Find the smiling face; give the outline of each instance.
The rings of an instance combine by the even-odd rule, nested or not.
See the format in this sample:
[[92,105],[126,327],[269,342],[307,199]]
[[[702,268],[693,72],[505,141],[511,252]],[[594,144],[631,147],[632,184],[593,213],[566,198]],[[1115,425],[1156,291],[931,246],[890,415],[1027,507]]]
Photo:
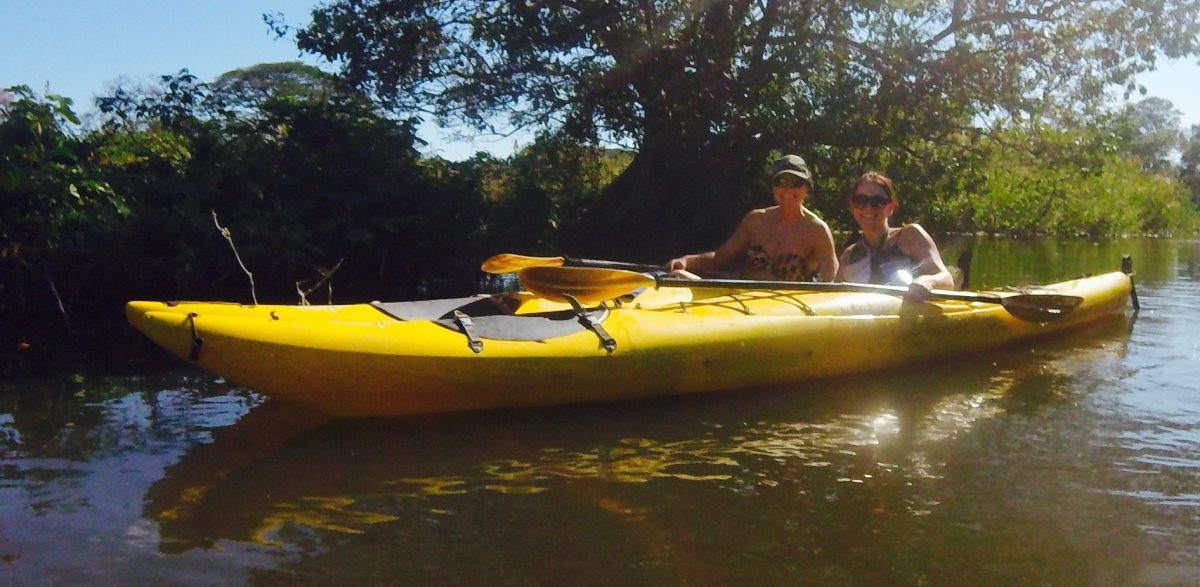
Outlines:
[[849,198],[850,209],[855,219],[864,231],[875,231],[886,230],[888,218],[894,213],[897,207],[896,201],[891,196],[882,184],[864,180],[857,183]]
[[796,175],[788,173],[781,173],[775,177],[773,185],[773,193],[775,201],[780,207],[789,208],[799,208],[805,201],[810,191],[808,182]]

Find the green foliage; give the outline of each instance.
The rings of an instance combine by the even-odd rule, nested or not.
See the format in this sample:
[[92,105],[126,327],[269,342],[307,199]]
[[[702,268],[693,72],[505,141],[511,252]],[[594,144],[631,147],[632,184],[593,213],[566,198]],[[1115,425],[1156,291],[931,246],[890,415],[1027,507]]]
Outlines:
[[1180,179],[1189,188],[1191,200],[1196,206],[1200,208],[1200,125],[1195,125],[1190,130],[1182,148],[1180,171]]
[[[420,159],[414,119],[402,120],[384,114],[359,94],[335,91],[294,92],[288,84],[247,93],[207,84],[182,71],[149,88],[118,88],[100,100],[100,127],[80,133],[68,101],[57,97],[37,98],[25,88],[13,88],[5,97],[0,119],[0,182],[4,195],[0,219],[0,352],[8,351],[24,338],[38,346],[54,333],[46,319],[60,313],[68,330],[93,327],[128,298],[187,298],[250,299],[249,283],[213,221],[213,211],[233,234],[240,255],[254,273],[260,301],[297,303],[297,293],[337,265],[332,281],[341,300],[414,296],[442,277],[454,276],[459,294],[472,288],[474,271],[484,254],[490,203],[479,180],[452,163],[443,170]],[[323,290],[310,299],[328,299]]]
[[1184,141],[1180,127],[1182,115],[1169,100],[1151,97],[1128,106],[1120,115],[1130,152],[1141,160],[1143,168],[1149,171],[1163,171],[1171,168],[1171,159]]
[[186,69],[181,69],[177,74],[160,76],[159,87],[146,92],[122,87],[115,88],[111,95],[98,98],[97,104],[101,112],[108,116],[106,128],[141,126],[146,129],[152,125],[181,133],[196,133],[205,121],[222,116],[227,111],[223,97],[210,91],[209,85],[200,81]]
[[[184,72],[177,76],[164,76],[157,91],[139,93],[121,88],[102,100],[109,145],[138,144],[119,181],[137,203],[137,221],[127,245],[132,256],[139,249],[161,252],[133,283],[157,282],[160,289],[180,296],[201,287],[241,298],[250,294],[243,274],[212,224],[212,210],[234,236],[242,257],[261,285],[260,300],[296,301],[297,282],[312,281],[341,262],[335,283],[360,284],[346,293],[376,296],[384,283],[415,287],[420,281],[446,274],[462,275],[477,262],[484,201],[478,186],[451,176],[432,175],[422,164],[416,150],[415,119],[399,120],[385,116],[359,94],[334,91],[294,91],[295,70],[285,67],[284,83],[274,84],[278,70],[264,65],[225,75],[217,85],[202,84]],[[248,78],[246,71],[271,73],[269,81],[252,92],[229,91],[229,80]]]
[[91,282],[103,261],[105,247],[119,237],[123,219],[129,215],[128,201],[111,187],[105,178],[103,162],[94,157],[87,142],[77,137],[72,128],[79,123],[69,99],[57,96],[38,97],[25,85],[6,89],[8,98],[0,107],[0,192],[4,197],[0,201],[0,327],[4,334],[0,344],[9,343],[32,303],[45,308],[56,307],[61,320],[67,321],[76,296]]
[[1030,128],[1012,128],[996,131],[987,146],[989,154],[979,170],[980,182],[972,190],[942,195],[937,209],[963,229],[1014,235],[1070,235],[1109,236],[1138,233],[1170,235],[1189,234],[1197,228],[1199,216],[1182,183],[1168,174],[1146,174],[1140,160],[1123,149],[1118,135],[1101,127],[1084,130],[1063,130],[1036,124]]
[[952,231],[961,229],[955,212],[946,209],[945,195],[970,193],[983,181],[979,171],[986,158],[985,135],[977,131],[967,131],[940,141],[917,141],[871,149],[841,149],[829,148],[818,150],[813,160],[819,177],[829,178],[819,182],[817,194],[807,202],[810,207],[819,210],[833,229],[840,231],[857,231],[857,227],[843,197],[855,178],[867,171],[884,171],[895,183],[901,204],[894,218],[898,222],[919,222],[934,231]]
[[241,68],[222,74],[212,84],[215,93],[222,95],[227,102],[243,105],[260,105],[270,98],[292,98],[302,100],[317,100],[336,92],[337,79],[315,67],[298,62],[285,62],[283,63],[264,63],[245,68]]
[[4,212],[0,219],[0,233],[5,239],[18,244],[25,253],[24,263],[37,263],[39,254],[66,246],[74,232],[85,229],[90,224],[101,224],[125,212],[124,202],[112,192],[101,176],[97,162],[89,158],[82,142],[71,134],[69,125],[78,124],[69,99],[53,95],[41,100],[25,86],[8,89],[18,98],[0,111],[0,189],[6,193]]
[[495,204],[489,223],[489,238],[499,249],[549,252],[559,250],[562,244],[561,236],[571,222],[581,214],[624,169],[632,158],[631,154],[621,151],[587,147],[562,135],[540,137],[535,143],[512,156],[497,172],[504,179],[494,196]]

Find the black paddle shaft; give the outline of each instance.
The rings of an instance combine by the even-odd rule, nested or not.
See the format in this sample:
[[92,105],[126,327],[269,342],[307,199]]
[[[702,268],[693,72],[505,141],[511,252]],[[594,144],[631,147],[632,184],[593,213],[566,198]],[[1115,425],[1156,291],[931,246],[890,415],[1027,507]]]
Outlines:
[[660,272],[665,271],[665,266],[615,261],[600,260],[564,257],[563,266],[570,267],[584,267],[614,269],[641,272]]
[[[1031,322],[1047,322],[1063,318],[1083,302],[1082,297],[1059,294],[1021,293],[1005,296],[983,293],[940,290],[934,289],[929,292],[927,299],[950,300],[996,304],[1001,305],[1014,317]],[[903,296],[909,292],[909,287],[841,282],[805,282],[710,279],[695,280],[679,278],[655,277],[656,285],[673,287],[737,289],[757,289],[878,293]]]
[[[692,280],[684,278],[655,277],[658,287],[722,288],[735,289],[760,289],[810,291],[825,291],[871,293],[879,293],[895,295],[905,295],[909,290],[908,286],[881,285],[844,282],[780,281],[757,280],[713,279]],[[971,292],[963,292],[934,289],[930,290],[931,298],[974,302],[1001,303],[1003,296]]]

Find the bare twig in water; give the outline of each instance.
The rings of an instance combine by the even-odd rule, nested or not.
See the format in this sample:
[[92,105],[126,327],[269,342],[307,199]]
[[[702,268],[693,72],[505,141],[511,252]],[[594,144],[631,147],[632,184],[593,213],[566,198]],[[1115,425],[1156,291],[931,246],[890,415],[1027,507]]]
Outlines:
[[252,300],[255,305],[258,305],[256,294],[254,279],[252,272],[247,269],[240,256],[235,246],[230,232],[227,228],[220,226],[216,211],[211,210],[214,224],[222,235],[229,243],[237,261],[241,268],[249,278]]
[[48,264],[44,264],[42,268],[47,285],[55,301],[58,310],[63,320],[63,323],[68,333],[73,333],[68,311],[57,288],[53,278]]
[[340,267],[344,260],[344,258],[338,260],[334,267],[328,270],[317,267],[317,271],[321,274],[321,278],[310,288],[306,290],[301,288],[311,280],[296,281],[296,290],[300,297],[300,305],[310,305],[307,296],[315,291],[323,285],[328,284],[328,303],[332,305],[332,284],[330,280],[333,275]]

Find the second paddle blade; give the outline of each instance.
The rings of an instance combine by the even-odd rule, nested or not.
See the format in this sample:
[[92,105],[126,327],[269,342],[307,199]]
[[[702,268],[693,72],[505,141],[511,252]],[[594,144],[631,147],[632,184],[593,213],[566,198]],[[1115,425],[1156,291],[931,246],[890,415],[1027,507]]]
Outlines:
[[564,257],[537,257],[508,253],[502,253],[493,256],[483,262],[481,269],[488,273],[499,274],[515,272],[530,267],[555,267],[563,265]]
[[1065,317],[1081,304],[1083,298],[1076,296],[1038,293],[1017,295],[1003,297],[1000,303],[1008,312],[1018,319],[1035,322],[1049,322]]
[[556,301],[566,301],[567,294],[581,303],[591,304],[619,297],[645,287],[652,287],[656,284],[654,278],[640,273],[627,271],[591,268],[543,267],[530,267],[519,272],[519,279],[526,289],[541,297]]

